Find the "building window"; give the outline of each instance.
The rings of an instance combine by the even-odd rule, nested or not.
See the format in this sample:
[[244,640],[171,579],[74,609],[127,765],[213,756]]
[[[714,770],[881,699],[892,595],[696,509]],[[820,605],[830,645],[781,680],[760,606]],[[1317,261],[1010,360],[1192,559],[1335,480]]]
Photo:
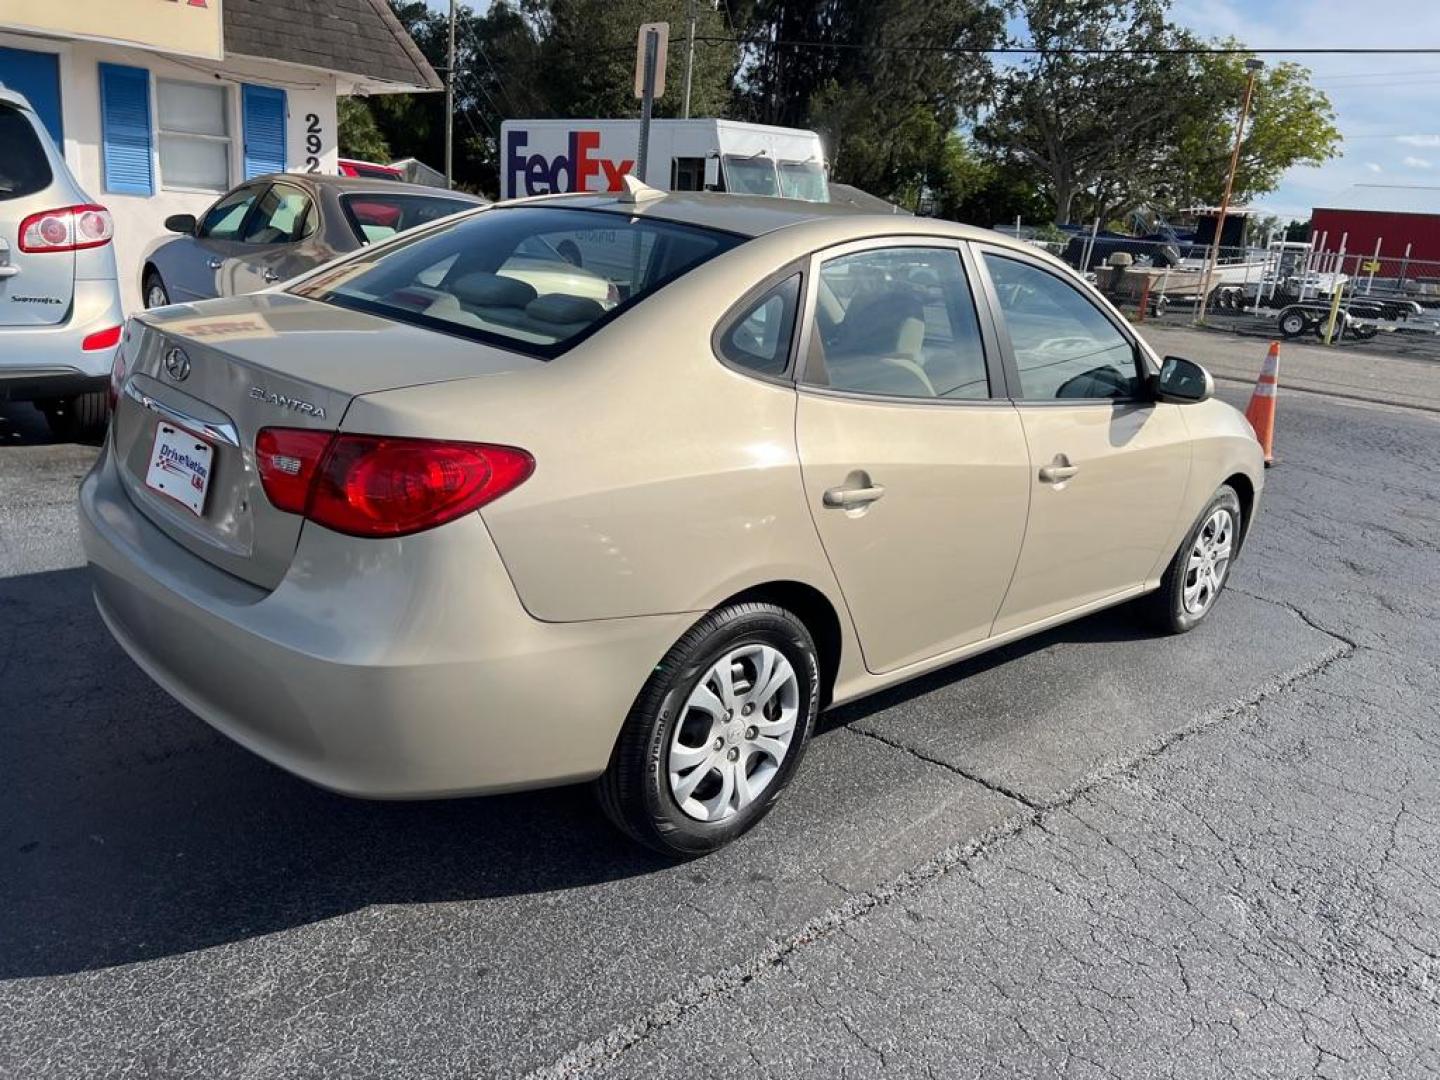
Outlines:
[[164,189],[224,192],[230,187],[231,142],[227,91],[223,85],[207,85],[160,79],[156,83],[158,121],[159,169],[161,184]]

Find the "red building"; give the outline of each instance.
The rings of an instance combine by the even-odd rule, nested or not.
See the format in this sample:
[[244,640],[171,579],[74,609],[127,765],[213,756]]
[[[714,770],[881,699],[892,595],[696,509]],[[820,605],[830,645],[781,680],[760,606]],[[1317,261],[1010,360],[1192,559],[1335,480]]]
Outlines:
[[1340,194],[1327,206],[1314,208],[1311,221],[1311,238],[1320,250],[1336,253],[1344,242],[1347,271],[1354,265],[1349,257],[1358,255],[1369,261],[1380,244],[1380,265],[1376,276],[1440,279],[1440,186],[1411,186],[1358,183]]

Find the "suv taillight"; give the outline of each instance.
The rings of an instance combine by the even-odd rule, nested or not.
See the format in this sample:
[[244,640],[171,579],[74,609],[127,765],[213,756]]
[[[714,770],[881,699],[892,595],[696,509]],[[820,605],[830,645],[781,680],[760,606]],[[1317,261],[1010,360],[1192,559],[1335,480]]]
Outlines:
[[107,208],[92,204],[83,204],[31,214],[22,220],[19,231],[19,247],[22,252],[33,253],[74,251],[103,246],[111,242],[114,232],[113,220]]
[[364,538],[407,535],[441,525],[473,511],[517,487],[533,473],[534,460],[527,451],[507,446],[451,441],[333,433],[300,429],[264,428],[257,434],[255,449],[257,467],[266,496],[277,509],[297,514],[335,531]]

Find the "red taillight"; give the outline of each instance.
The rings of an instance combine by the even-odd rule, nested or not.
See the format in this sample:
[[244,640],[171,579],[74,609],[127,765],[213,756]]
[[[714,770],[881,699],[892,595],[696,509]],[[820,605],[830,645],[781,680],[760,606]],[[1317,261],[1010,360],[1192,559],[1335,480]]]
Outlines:
[[264,428],[256,436],[256,464],[265,492],[271,503],[279,509],[290,513],[305,514],[312,484],[320,464],[333,438],[331,432],[278,428]]
[[88,335],[82,339],[82,351],[97,351],[113,347],[119,342],[122,328],[118,325]]
[[114,230],[112,217],[106,208],[92,203],[33,213],[22,220],[19,231],[19,247],[22,252],[33,253],[74,251],[103,246],[112,240]]
[[401,536],[428,529],[470,513],[518,486],[533,473],[534,461],[528,452],[513,447],[450,441],[327,433],[295,429],[264,428],[255,442],[257,465],[266,495],[278,509],[305,515],[310,520],[338,532],[365,537]]

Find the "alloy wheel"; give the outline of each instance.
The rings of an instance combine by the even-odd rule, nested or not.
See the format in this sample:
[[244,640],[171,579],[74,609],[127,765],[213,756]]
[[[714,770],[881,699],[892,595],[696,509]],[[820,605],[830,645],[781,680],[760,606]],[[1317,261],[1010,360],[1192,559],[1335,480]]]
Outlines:
[[1231,557],[1234,531],[1234,517],[1229,509],[1222,507],[1213,512],[1198,533],[1187,563],[1182,599],[1185,610],[1190,615],[1202,615],[1212,605],[1223,584]]

